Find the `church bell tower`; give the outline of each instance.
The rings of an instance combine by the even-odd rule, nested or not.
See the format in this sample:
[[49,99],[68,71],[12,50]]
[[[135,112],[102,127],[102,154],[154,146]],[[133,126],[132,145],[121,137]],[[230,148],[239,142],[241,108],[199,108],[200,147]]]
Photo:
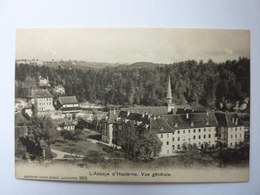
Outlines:
[[167,108],[168,112],[171,112],[174,107],[175,109],[175,104],[172,102],[173,98],[172,99],[171,85],[170,76],[168,79],[167,95],[166,99],[167,97]]

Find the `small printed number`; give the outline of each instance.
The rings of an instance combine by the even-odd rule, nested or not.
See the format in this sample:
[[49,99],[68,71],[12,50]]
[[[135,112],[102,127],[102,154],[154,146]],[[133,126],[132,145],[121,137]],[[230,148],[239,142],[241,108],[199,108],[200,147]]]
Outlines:
[[79,176],[79,180],[87,180],[87,176]]

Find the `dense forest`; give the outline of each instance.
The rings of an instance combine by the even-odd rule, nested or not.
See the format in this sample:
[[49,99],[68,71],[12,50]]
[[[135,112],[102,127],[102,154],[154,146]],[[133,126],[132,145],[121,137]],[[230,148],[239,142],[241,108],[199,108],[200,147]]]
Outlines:
[[89,70],[77,68],[77,66],[71,67],[65,67],[61,65],[57,67],[22,64],[16,64],[16,73],[15,77],[16,83],[15,93],[16,97],[24,97],[30,95],[30,89],[38,86],[40,76],[49,79],[49,84],[48,88],[55,97],[61,94],[54,89],[59,86],[65,88],[65,95],[76,95],[79,101],[86,101],[98,103],[105,105],[155,105],[164,105],[166,102],[167,83],[169,75],[171,79],[173,100],[177,104],[190,104],[195,107],[204,107],[210,109],[223,108],[228,107],[228,104],[243,103],[245,99],[250,97],[250,60],[246,58],[239,58],[238,60],[228,61],[221,63],[216,63],[211,60],[198,62],[193,60],[162,65],[163,64],[153,65],[151,69],[145,64],[143,67],[141,62],[138,66],[130,65],[123,65],[115,67],[109,67],[97,69],[89,68]]

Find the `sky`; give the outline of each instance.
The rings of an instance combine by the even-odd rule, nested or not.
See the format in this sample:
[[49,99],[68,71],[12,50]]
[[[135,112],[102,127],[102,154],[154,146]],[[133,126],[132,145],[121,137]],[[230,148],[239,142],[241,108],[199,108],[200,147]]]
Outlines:
[[26,28],[24,29],[17,29],[16,34],[16,59],[39,59],[40,61],[61,60],[79,60],[91,62],[122,63],[147,62],[162,63],[171,63],[188,60],[205,61],[211,59],[215,62],[223,62],[227,60],[233,60],[242,57],[250,58],[250,30],[232,30],[210,29],[185,29],[163,28]]

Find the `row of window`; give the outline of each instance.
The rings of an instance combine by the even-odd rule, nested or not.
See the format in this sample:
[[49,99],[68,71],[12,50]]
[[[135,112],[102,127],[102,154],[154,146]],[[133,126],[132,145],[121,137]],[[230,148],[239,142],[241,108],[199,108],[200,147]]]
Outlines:
[[[202,137],[202,135],[198,135],[198,139],[201,139]],[[211,134],[208,134],[208,138],[211,138]],[[165,137],[164,136],[164,134],[161,134],[161,138]],[[203,138],[206,138],[206,134],[205,135],[204,133]],[[195,136],[194,134],[193,139],[196,139],[196,135]],[[169,134],[167,134],[167,138],[169,138]],[[180,139],[180,137],[178,137],[178,142]],[[217,137],[216,133],[215,136],[216,137]],[[172,138],[173,140],[174,142],[174,138]]]
[[[234,138],[238,138],[238,134],[235,134]],[[242,136],[242,134],[239,134],[240,139]],[[233,135],[230,135],[231,140],[233,137]]]
[[[175,149],[180,150],[181,149],[181,145],[179,144],[175,145],[172,145],[172,150],[177,150]],[[198,145],[196,143],[192,145],[195,145],[201,147],[203,143],[204,145],[204,147],[206,143],[210,145],[208,146],[211,146],[211,142],[209,141],[210,142],[202,142],[204,143],[199,142]],[[166,145],[169,145],[168,141]],[[231,145],[232,147],[232,142]]]
[[236,128],[231,128],[231,133],[234,129],[235,131],[240,130],[241,132],[242,128],[242,127],[239,128],[235,127]]
[[[198,134],[197,139],[206,139],[207,137],[210,138],[212,137],[211,134],[208,134],[208,136],[206,135],[202,135],[204,136],[199,135]],[[194,140],[196,140],[196,136],[194,134],[193,139]],[[172,138],[173,143],[175,140],[176,142],[175,138]],[[180,141],[180,137],[179,138],[178,136],[177,141]],[[182,140],[185,141],[185,138]],[[216,133],[215,136],[216,138]]]
[[40,105],[52,105],[52,103],[37,103]]
[[52,101],[52,98],[38,98],[40,99],[36,99],[39,101]]
[[[202,129],[199,129],[195,130],[197,129],[190,130],[190,129],[185,131],[185,130],[180,130],[176,131],[177,134],[181,134],[179,133],[182,131],[182,134],[185,134],[185,132],[189,133],[194,132],[192,133],[200,132],[198,133],[202,132],[203,129],[203,132],[206,132],[206,128]],[[210,133],[211,129],[211,128],[209,128],[208,130]],[[161,138],[163,138],[163,134],[161,134]],[[167,134],[167,137],[169,137],[169,134]],[[172,133],[173,135],[174,133],[175,132]]]

